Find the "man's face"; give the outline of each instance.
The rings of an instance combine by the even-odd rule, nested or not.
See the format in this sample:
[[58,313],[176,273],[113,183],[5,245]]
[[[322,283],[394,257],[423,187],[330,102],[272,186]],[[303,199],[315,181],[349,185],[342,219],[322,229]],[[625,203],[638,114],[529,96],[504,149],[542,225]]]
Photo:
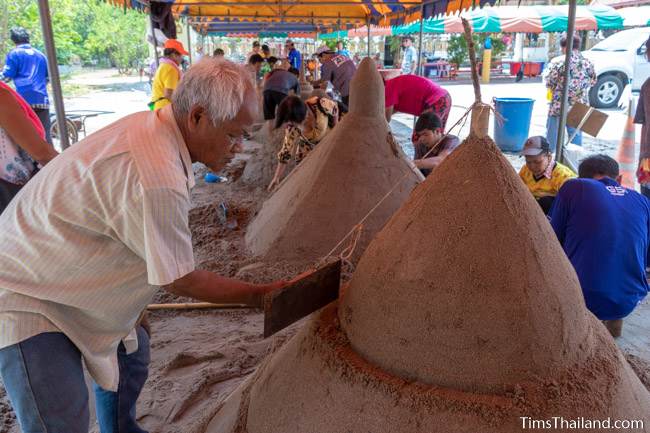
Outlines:
[[406,39],[402,41],[402,46],[403,48],[407,48],[411,46],[411,42],[410,39]]
[[343,43],[339,42],[337,44],[337,49],[339,50],[343,50]]
[[287,43],[286,45],[285,43],[285,48],[287,52],[291,50],[293,48],[293,44],[289,43]]
[[439,129],[434,130],[428,129],[424,129],[424,130],[413,133],[413,142],[416,144],[423,145],[430,148],[437,144],[442,137],[442,131]]
[[534,156],[525,155],[525,157],[527,166],[534,176],[541,176],[545,171],[550,163],[551,155],[546,153],[542,153],[542,154]]
[[172,60],[178,65],[180,65],[183,61],[183,57],[181,54],[177,53],[174,53],[170,55],[171,60]]
[[257,106],[257,99],[254,91],[250,89],[244,99],[244,104],[235,118],[215,126],[211,122],[205,111],[199,110],[200,112],[193,111],[189,133],[190,139],[188,144],[193,161],[201,162],[207,166],[213,171],[217,171],[224,167],[237,153],[242,151],[241,145],[243,133],[253,122]]

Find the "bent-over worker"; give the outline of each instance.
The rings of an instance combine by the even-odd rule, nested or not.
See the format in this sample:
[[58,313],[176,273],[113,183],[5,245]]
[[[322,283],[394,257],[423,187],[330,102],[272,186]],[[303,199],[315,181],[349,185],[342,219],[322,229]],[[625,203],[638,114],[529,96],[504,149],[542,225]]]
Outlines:
[[597,155],[585,159],[579,166],[579,179],[568,180],[560,190],[550,214],[551,224],[578,276],[587,307],[596,317],[602,321],[614,337],[621,336],[623,321],[646,296],[649,290],[645,272],[650,242],[650,203],[647,198],[633,190],[621,186],[618,163],[606,155]]
[[389,80],[385,81],[385,100],[386,118],[389,123],[394,112],[400,112],[418,116],[426,112],[430,111],[436,114],[441,120],[443,129],[445,128],[452,105],[452,99],[448,92],[443,88],[429,79],[415,75],[411,74],[407,75],[401,75]]
[[320,80],[314,82],[314,88],[330,82],[334,88],[341,96],[341,100],[346,107],[349,107],[349,101],[350,83],[356,71],[356,67],[354,63],[348,56],[337,54],[325,44],[318,49],[316,54],[322,64]]
[[193,162],[200,161],[216,172],[232,158],[244,129],[252,123],[258,108],[254,83],[243,67],[224,60],[204,58],[189,70],[172,96],[173,103],[160,110],[135,113],[87,137],[47,164],[21,191],[0,216],[0,319],[0,375],[23,431],[87,433],[89,425],[88,395],[81,359],[97,384],[106,390],[116,391],[118,383],[117,347],[135,326],[139,316],[160,287],[172,293],[215,303],[259,304],[264,293],[283,284],[258,285],[220,276],[211,272],[196,269],[189,226],[190,190],[194,184]]

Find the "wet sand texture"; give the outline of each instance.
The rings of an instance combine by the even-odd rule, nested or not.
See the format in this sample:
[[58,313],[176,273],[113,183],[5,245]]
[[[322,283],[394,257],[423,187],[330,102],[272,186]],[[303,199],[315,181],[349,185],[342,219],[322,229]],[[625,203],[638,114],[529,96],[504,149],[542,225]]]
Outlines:
[[599,419],[635,419],[645,421],[645,432],[650,432],[650,397],[603,326],[586,310],[575,274],[541,211],[491,140],[469,139],[420,186],[369,246],[341,300],[320,311],[285,347],[265,360],[258,369],[223,405],[207,427],[207,433],[243,432],[252,433],[323,433],[358,432],[389,433],[522,432],[522,417],[545,419],[552,417]]

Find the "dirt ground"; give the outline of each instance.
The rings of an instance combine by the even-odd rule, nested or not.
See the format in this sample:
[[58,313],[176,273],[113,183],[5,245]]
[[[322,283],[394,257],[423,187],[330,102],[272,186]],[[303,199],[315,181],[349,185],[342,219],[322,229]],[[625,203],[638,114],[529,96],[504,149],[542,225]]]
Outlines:
[[[247,377],[266,356],[279,348],[300,327],[300,323],[268,339],[262,339],[263,317],[259,310],[239,310],[165,311],[152,313],[150,319],[152,329],[150,374],[138,404],[138,419],[143,427],[151,433],[202,433],[221,402]],[[245,252],[243,236],[247,226],[267,196],[263,189],[248,187],[237,181],[250,154],[245,153],[239,157],[221,174],[230,178],[228,183],[212,184],[203,182],[204,167],[195,167],[197,183],[192,195],[194,207],[189,215],[197,267],[230,276],[258,282],[288,278],[304,270],[290,263],[265,264],[251,257]],[[650,390],[650,358],[631,347],[625,347],[629,361]],[[19,430],[0,382],[0,433],[18,433]],[[154,302],[181,302],[186,300],[164,293],[159,293]],[[91,432],[97,432],[98,428],[91,412]],[[407,131],[396,131],[399,140]],[[222,202],[228,211],[224,216]]]

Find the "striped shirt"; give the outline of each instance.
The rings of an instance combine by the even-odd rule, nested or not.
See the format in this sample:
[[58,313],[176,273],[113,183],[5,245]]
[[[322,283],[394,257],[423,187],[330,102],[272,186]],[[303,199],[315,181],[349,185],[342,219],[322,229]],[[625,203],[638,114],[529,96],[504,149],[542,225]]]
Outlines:
[[156,112],[142,112],[127,117],[93,134],[64,152],[47,165],[21,190],[0,217],[0,349],[44,332],[63,332],[78,347],[93,378],[104,389],[116,390],[119,377],[116,357],[117,345],[133,328],[140,313],[150,301],[158,286],[169,284],[195,270],[188,220],[190,201],[189,190],[194,184],[190,155],[169,106]]

